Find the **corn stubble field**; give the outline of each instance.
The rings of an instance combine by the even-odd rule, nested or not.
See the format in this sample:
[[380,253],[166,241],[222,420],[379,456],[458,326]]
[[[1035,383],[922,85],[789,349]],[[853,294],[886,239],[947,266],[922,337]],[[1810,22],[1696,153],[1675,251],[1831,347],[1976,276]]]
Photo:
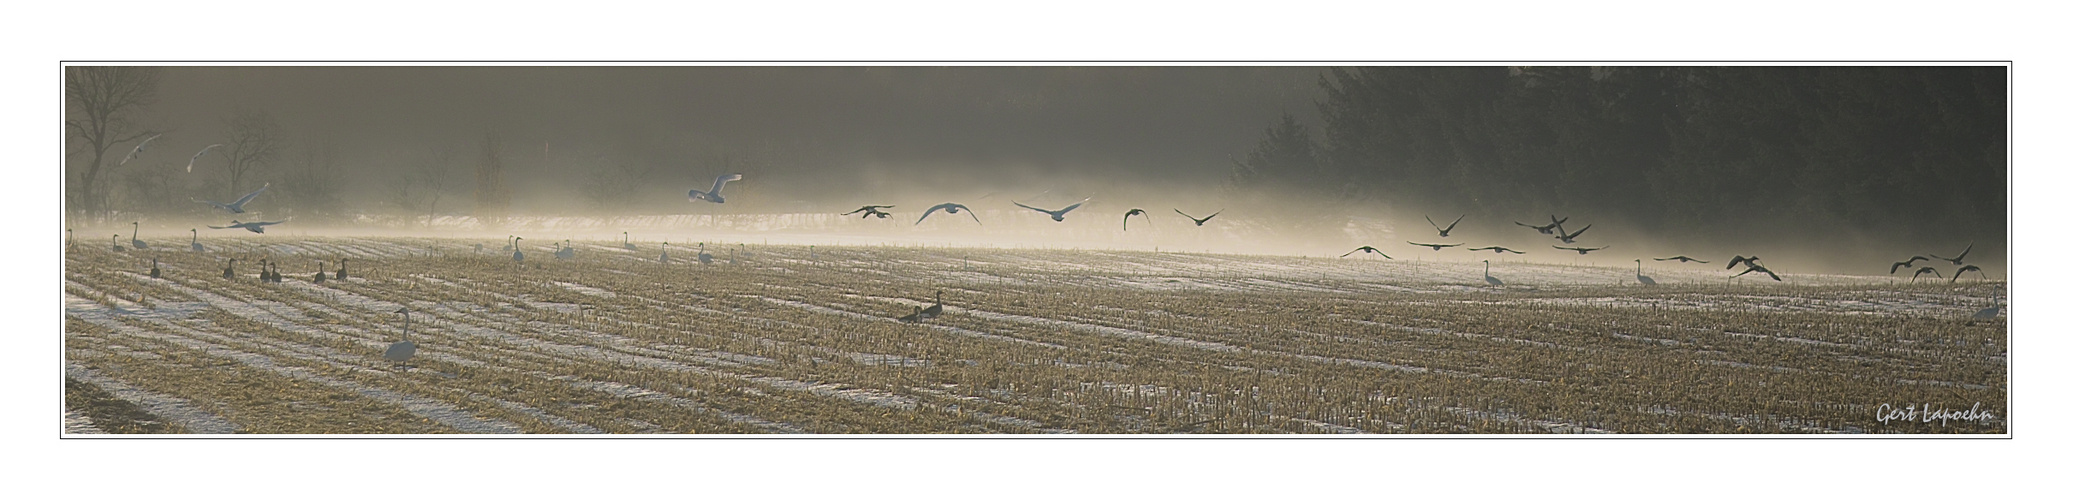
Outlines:
[[[2005,316],[1974,321],[1970,315],[2004,293],[2004,281],[1910,284],[1885,277],[1786,275],[1786,282],[1725,279],[1717,264],[1653,265],[1645,271],[1663,286],[1637,286],[1632,267],[1500,262],[1490,270],[1508,285],[1484,286],[1481,263],[1093,251],[878,247],[809,248],[713,246],[714,264],[701,265],[679,246],[664,265],[653,242],[629,252],[614,242],[578,242],[574,259],[556,260],[551,247],[526,244],[527,262],[516,266],[493,240],[478,254],[471,239],[248,237],[216,239],[205,254],[178,249],[122,252],[82,243],[65,251],[64,290],[68,423],[84,413],[107,432],[310,434],[357,433],[725,433],[2006,433],[2008,332]],[[1933,404],[1963,409],[1977,402],[1997,416],[1984,422],[1878,422],[1878,405]],[[400,339],[405,306],[419,351],[406,370],[380,358],[385,346]],[[349,280],[310,283],[317,259],[351,258]],[[947,312],[918,325],[895,321],[940,291]],[[260,257],[284,261],[285,284],[256,280]],[[228,257],[238,257],[235,280],[220,277]],[[166,279],[146,276],[157,256]]]

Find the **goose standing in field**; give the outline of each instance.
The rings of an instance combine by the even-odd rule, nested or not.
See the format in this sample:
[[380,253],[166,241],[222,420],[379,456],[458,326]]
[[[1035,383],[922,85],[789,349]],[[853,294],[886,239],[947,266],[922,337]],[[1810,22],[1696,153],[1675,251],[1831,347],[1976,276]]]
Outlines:
[[561,243],[557,243],[557,250],[555,253],[556,260],[564,260],[572,258],[574,254],[574,250],[572,242],[569,240],[565,240],[566,246]]
[[1641,274],[1641,265],[1642,263],[1640,259],[1635,259],[1637,266],[1636,276],[1638,281],[1645,285],[1656,285],[1656,282],[1651,278]]
[[1774,281],[1782,281],[1782,279],[1777,275],[1763,266],[1751,262],[1742,273],[1735,275],[1737,277],[1754,272],[1760,272],[1765,274],[1774,279]]
[[1968,255],[1974,244],[1969,243],[1965,250],[1960,253],[1956,258],[1948,258],[1937,256],[1932,253],[1930,256],[1940,260],[1948,261],[1955,265],[1963,265],[1962,260]]
[[721,190],[727,182],[742,180],[742,175],[738,173],[717,176],[710,191],[689,190],[688,195],[690,201],[708,201],[716,204],[726,202],[720,195]]
[[348,277],[347,266],[348,258],[341,257],[338,270],[334,274],[335,279],[342,281],[346,280]]
[[132,245],[138,249],[149,249],[149,245],[138,238],[140,227],[138,222],[133,222],[133,232]]
[[268,282],[279,283],[284,282],[284,277],[281,272],[278,271],[278,263],[268,263]]
[[1565,250],[1577,251],[1581,255],[1586,255],[1590,252],[1609,248],[1609,245],[1607,246],[1593,248],[1575,247],[1552,246],[1555,248]]
[[223,146],[224,145],[219,143],[210,145],[201,150],[190,158],[190,161],[186,168],[186,172],[191,173],[194,165],[197,160],[205,155],[212,149]]
[[402,308],[395,312],[403,315],[404,323],[402,334],[403,340],[390,344],[386,349],[383,355],[383,359],[401,364],[404,369],[408,369],[408,360],[412,358],[418,346],[409,339],[409,312],[407,308]]
[[637,245],[630,243],[630,234],[624,231],[622,232],[623,240],[623,248],[630,251],[637,251]]
[[522,237],[517,237],[513,236],[511,241],[512,259],[515,262],[522,263],[524,259],[524,255],[521,249],[516,248],[516,242],[522,240]]
[[1443,248],[1460,246],[1464,245],[1463,243],[1449,244],[1427,244],[1407,241],[1410,245],[1430,247],[1435,251],[1439,251]]
[[1445,228],[1441,228],[1427,215],[1425,218],[1431,226],[1439,232],[1439,236],[1443,238],[1448,237],[1450,232],[1454,229],[1463,218],[1465,218],[1465,213]]
[[964,211],[974,219],[976,223],[984,224],[976,216],[976,212],[971,212],[969,208],[964,205],[956,203],[943,203],[934,206],[927,210],[921,218],[917,219],[916,226],[936,211],[941,210],[951,214],[955,214]]
[[191,201],[208,204],[221,209],[234,213],[241,214],[246,212],[244,206],[270,187],[270,182],[264,185],[260,188],[243,196],[236,201],[228,204],[207,200],[190,199]]
[[1221,210],[1208,216],[1200,218],[1199,219],[1175,209],[1176,212],[1193,221],[1199,227],[1205,224],[1208,220],[1212,219],[1221,213]]
[[866,205],[856,210],[839,215],[845,216],[862,212],[861,218],[868,218],[874,215],[882,219],[890,217],[889,213],[877,210],[883,208],[893,208],[896,206],[890,205]]
[[661,253],[659,259],[658,259],[660,263],[666,264],[670,262],[669,258],[668,249],[668,244],[666,241],[662,243],[662,248]]
[[1069,212],[1079,207],[1092,198],[1087,198],[1062,209],[1056,210],[1047,210],[1019,203],[1015,201],[1011,201],[1014,205],[1024,208],[1044,213],[1050,216],[1055,222],[1063,222],[1065,215]]
[[241,228],[256,233],[264,233],[265,226],[278,224],[288,221],[285,219],[280,221],[266,222],[241,222],[234,219],[232,225],[220,227],[216,226],[206,226],[215,229],[232,229]]
[[[1587,225],[1574,233],[1565,233],[1557,235],[1557,239],[1561,240],[1564,244],[1574,244],[1574,239],[1592,227],[1592,225]],[[1562,229],[1558,226],[1558,230]]]
[[1391,257],[1371,246],[1362,246],[1346,253],[1347,254],[1342,254],[1341,258],[1344,258],[1358,252],[1362,252],[1371,253],[1383,256],[1387,259],[1393,260],[1393,257]]
[[[1998,301],[1989,307],[1980,310],[1972,315],[1972,319],[1986,319],[1994,317],[2000,313],[2002,308]],[[1998,300],[1998,296],[1993,299]]]
[[198,243],[198,229],[194,228],[191,228],[191,251],[199,253],[201,252],[205,252],[205,248]]
[[320,260],[319,262],[320,268],[313,277],[313,283],[320,284],[324,283],[327,278],[325,269],[326,261]]
[[1974,271],[1976,276],[1980,277],[1980,279],[1984,279],[1983,271],[1977,265],[1966,265],[1958,269],[1950,279],[1950,283],[1954,283],[1967,271]]
[[232,279],[235,277],[234,270],[234,264],[237,259],[231,258],[226,261],[226,266],[222,273],[222,277],[226,279]]
[[1917,280],[1923,274],[1928,273],[1932,273],[1939,279],[1943,278],[1938,270],[1933,267],[1928,266],[1917,268],[1911,280],[1911,283]]
[[1917,255],[1910,258],[1909,260],[1893,263],[1889,272],[1889,274],[1897,273],[1898,268],[1907,267],[1912,268],[1914,263],[1918,261],[1923,261],[1930,260],[1929,258]]
[[149,276],[154,279],[161,278],[161,271],[159,266],[158,259],[154,257],[152,267],[149,272]]
[[1524,252],[1514,250],[1500,246],[1492,246],[1488,247],[1472,248],[1467,250],[1474,251],[1491,250],[1500,255],[1508,252],[1516,254],[1524,254]]
[[697,259],[704,265],[710,265],[713,259],[710,254],[707,254],[704,249],[706,244],[701,242],[699,248],[699,252],[697,255]]
[[922,319],[931,319],[940,316],[944,310],[941,298],[942,293],[939,289],[936,293],[936,299],[935,304],[925,309],[922,309],[919,313]]
[[1501,286],[1505,284],[1499,279],[1489,274],[1490,262],[1489,260],[1484,260],[1486,267],[1484,275],[1484,278],[1487,284],[1494,286]]
[[1132,208],[1123,215],[1123,230],[1127,231],[1127,226],[1130,216],[1138,216],[1142,217],[1149,222],[1149,216],[1142,208]]
[[147,138],[134,147],[132,151],[122,160],[118,164],[118,166],[122,165],[135,158],[142,152],[146,150],[148,145],[163,134],[155,134]]
[[1669,261],[1673,260],[1685,263],[1695,262],[1702,263],[1710,263],[1707,261],[1700,260],[1681,255],[1668,258],[1655,258],[1654,261]]
[[263,282],[271,282],[271,277],[268,270],[268,259],[262,258],[260,262],[261,266],[261,272],[260,270],[259,280]]
[[111,241],[113,248],[115,252],[124,252],[128,250],[119,243],[119,233],[111,235]]

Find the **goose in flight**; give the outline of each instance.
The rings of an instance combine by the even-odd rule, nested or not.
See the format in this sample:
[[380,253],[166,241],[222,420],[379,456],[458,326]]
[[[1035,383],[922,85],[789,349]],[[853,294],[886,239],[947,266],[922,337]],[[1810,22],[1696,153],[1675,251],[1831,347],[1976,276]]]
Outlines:
[[[1566,244],[1574,244],[1574,238],[1580,235],[1592,227],[1591,225],[1586,225],[1585,227],[1574,233],[1557,234],[1557,238]],[[1562,229],[1558,226],[1558,230]]]
[[1017,206],[1049,214],[1053,221],[1062,222],[1066,214],[1082,205],[1092,198],[1088,198],[1059,210],[1047,210],[1022,204],[1018,202],[1012,202]]
[[1558,220],[1551,214],[1551,224],[1544,226],[1535,226],[1515,221],[1515,224],[1526,227],[1532,228],[1543,234],[1555,234],[1556,229],[1561,223],[1566,222],[1567,218],[1563,218]]
[[209,200],[190,200],[201,203],[206,203],[233,213],[245,213],[244,205],[253,200],[258,195],[270,187],[270,182],[264,185],[259,189],[245,195],[233,203],[226,204]]
[[213,229],[226,229],[241,228],[256,233],[264,233],[265,226],[286,222],[287,220],[268,222],[241,222],[234,219],[232,225],[219,227],[217,226],[207,226]]
[[1466,215],[1464,214],[1456,219],[1455,221],[1445,228],[1440,228],[1429,216],[1425,216],[1425,218],[1434,229],[1438,230],[1440,237],[1445,238]]
[[194,165],[195,161],[202,157],[212,149],[219,147],[224,145],[219,143],[208,146],[203,149],[190,158],[190,162],[186,168],[186,172],[191,173]]
[[1736,277],[1754,272],[1761,272],[1771,277],[1776,281],[1782,281],[1782,279],[1773,272],[1762,266],[1751,262],[1746,270],[1736,275]]
[[690,201],[697,201],[702,200],[714,203],[723,203],[726,201],[720,195],[721,190],[728,181],[738,181],[743,178],[740,173],[721,175],[717,177],[710,191],[706,191],[690,190],[688,194]]
[[890,214],[879,210],[885,208],[895,208],[891,205],[867,205],[854,211],[842,214],[843,216],[860,213],[864,213],[859,218],[867,218],[875,215],[881,219],[889,217]]
[[1176,209],[1175,211],[1195,222],[1198,227],[1201,226],[1209,220],[1220,214],[1221,210],[1209,216],[1198,219]]
[[1912,268],[1914,263],[1918,261],[1923,261],[1930,260],[1929,257],[1918,256],[1911,257],[1908,261],[1897,262],[1893,263],[1891,269],[1889,270],[1889,274],[1897,273],[1898,268],[1907,267]]
[[1418,246],[1423,246],[1430,247],[1437,252],[1443,248],[1460,246],[1464,245],[1463,243],[1449,244],[1433,244],[1419,243],[1407,241],[1407,243]]
[[1668,258],[1655,258],[1654,261],[1669,261],[1673,260],[1685,263],[1695,262],[1702,263],[1710,263],[1707,261],[1700,260],[1681,255]]
[[1746,258],[1738,255],[1733,257],[1725,269],[1732,270],[1735,266],[1747,263],[1752,266],[1758,265],[1757,264],[1759,257],[1753,255]]
[[939,209],[951,214],[955,214],[964,211],[974,219],[976,223],[984,224],[976,216],[976,212],[971,212],[969,208],[964,205],[956,203],[943,203],[930,208],[921,218],[917,219],[916,226]]
[[1976,276],[1984,277],[1983,271],[1976,265],[1966,265],[1960,268],[1950,279],[1950,283],[1954,283],[1967,271],[1974,271]]
[[1500,255],[1501,255],[1507,252],[1518,254],[1522,254],[1526,253],[1499,246],[1492,246],[1488,247],[1472,248],[1467,250],[1474,251],[1491,250]]
[[1554,246],[1554,248],[1565,250],[1571,250],[1576,251],[1581,255],[1585,255],[1592,251],[1602,250],[1610,247],[1606,246],[1593,248],[1573,247]]
[[1137,208],[1132,208],[1123,215],[1123,229],[1127,232],[1127,225],[1128,221],[1131,216],[1139,216],[1145,218],[1145,220],[1149,221],[1149,216],[1143,209]]
[[146,150],[149,144],[163,134],[155,134],[141,142],[122,160],[118,164],[118,166],[125,164],[136,157],[140,153]]
[[1380,255],[1388,259],[1393,260],[1393,258],[1371,246],[1363,246],[1340,256],[1343,258],[1358,252],[1374,253],[1375,254]]
[[1911,280],[1911,282],[1919,279],[1920,275],[1927,273],[1933,274],[1939,279],[1943,278],[1938,270],[1933,267],[1927,266],[1917,268]]
[[1930,256],[1940,260],[1948,261],[1955,265],[1963,265],[1962,261],[1969,253],[1973,246],[1972,244],[1968,244],[1967,248],[1956,257],[1952,258],[1941,257],[1931,253]]

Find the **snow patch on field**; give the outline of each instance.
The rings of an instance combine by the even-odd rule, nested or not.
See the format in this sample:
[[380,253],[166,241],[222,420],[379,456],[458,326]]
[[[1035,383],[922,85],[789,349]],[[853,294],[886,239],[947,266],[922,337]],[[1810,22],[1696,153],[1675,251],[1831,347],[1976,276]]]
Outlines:
[[[94,385],[116,397],[134,404],[146,412],[184,428],[188,433],[205,434],[231,434],[237,432],[238,426],[221,417],[197,408],[186,400],[141,389],[73,363],[67,363],[66,375],[72,379]],[[69,424],[67,432],[71,432]]]

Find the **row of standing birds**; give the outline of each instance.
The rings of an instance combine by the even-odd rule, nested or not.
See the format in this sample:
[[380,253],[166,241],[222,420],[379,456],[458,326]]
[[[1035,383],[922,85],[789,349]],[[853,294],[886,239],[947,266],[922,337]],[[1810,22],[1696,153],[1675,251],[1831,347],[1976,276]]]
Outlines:
[[[349,258],[339,258],[335,272],[328,269],[329,261],[317,260],[319,269],[311,277],[312,282],[318,284],[326,283],[327,279],[342,281],[349,277],[348,264]],[[259,280],[263,282],[282,283],[285,277],[278,269],[278,263],[261,258]],[[236,269],[237,258],[228,258],[220,276],[225,279],[234,279],[238,276]],[[154,257],[148,275],[152,278],[164,278],[159,263],[159,259]]]

